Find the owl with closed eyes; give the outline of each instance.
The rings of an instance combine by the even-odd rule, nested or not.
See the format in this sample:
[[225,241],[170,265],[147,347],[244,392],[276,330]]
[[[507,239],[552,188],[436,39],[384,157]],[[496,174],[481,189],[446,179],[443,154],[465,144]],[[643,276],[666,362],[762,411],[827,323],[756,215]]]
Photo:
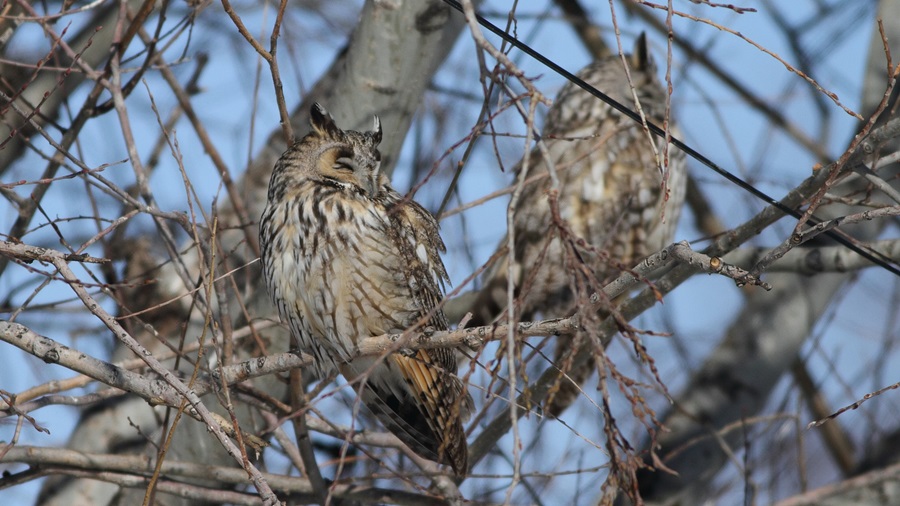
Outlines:
[[[472,308],[472,325],[483,325],[508,318],[507,295],[510,262],[514,279],[517,321],[529,321],[537,315],[548,319],[572,316],[579,309],[573,286],[589,286],[588,294],[615,278],[623,265],[626,269],[671,243],[686,190],[686,160],[681,150],[667,149],[664,141],[644,131],[642,125],[625,116],[574,83],[566,83],[550,109],[543,130],[543,141],[558,178],[558,218],[554,216],[548,196],[552,183],[544,155],[536,149],[530,155],[527,179],[514,213],[514,251],[507,252],[504,238]],[[631,79],[627,79],[622,56],[614,55],[593,62],[578,73],[579,78],[625,106],[637,110],[636,101],[648,121],[661,125],[666,118],[666,91],[660,83],[643,33],[637,40],[633,52],[625,56]],[[544,411],[556,417],[572,403],[596,364],[593,358],[583,367],[568,369],[564,364],[571,361],[572,353],[591,353],[571,347],[572,339],[559,339],[554,360],[566,376],[548,401]],[[518,173],[522,167],[521,161],[514,170]]]
[[362,401],[390,431],[414,451],[427,459],[450,465],[458,476],[467,473],[467,447],[463,425],[472,402],[461,380],[456,376],[457,364],[453,349],[418,350],[410,354],[391,353],[385,356],[358,356],[357,344],[362,338],[419,329],[448,330],[448,323],[439,306],[447,276],[440,254],[445,248],[435,219],[425,208],[396,192],[380,169],[381,124],[376,116],[372,132],[342,131],[324,108],[316,103],[311,110],[311,132],[287,150],[274,166],[268,191],[268,201],[260,221],[261,260],[266,283],[283,322],[289,327],[295,346],[314,357],[316,371],[321,377],[337,370],[356,388]]

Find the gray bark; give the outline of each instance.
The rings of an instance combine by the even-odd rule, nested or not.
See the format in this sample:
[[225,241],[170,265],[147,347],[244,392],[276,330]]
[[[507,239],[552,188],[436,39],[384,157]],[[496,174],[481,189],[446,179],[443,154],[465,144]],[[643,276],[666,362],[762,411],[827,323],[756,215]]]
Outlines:
[[[92,68],[102,70],[108,58],[114,34],[114,28],[119,6],[114,3],[103,7],[74,37],[65,39],[73,51],[81,52],[80,61]],[[21,93],[15,102],[22,110],[31,111],[39,104],[41,113],[47,117],[55,119],[63,103],[69,98],[71,91],[82,84],[87,77],[85,73],[76,71],[65,77],[59,89],[54,90],[59,83],[59,74],[55,72],[37,72],[34,79]],[[25,123],[23,119],[12,113],[10,123],[21,124],[20,134],[12,138],[0,152],[0,175],[6,172],[12,163],[19,159],[26,147],[26,140],[37,132],[30,123]],[[25,67],[16,67],[7,63],[0,63],[0,73],[10,81],[16,91],[33,73]],[[71,64],[71,60],[62,49],[56,49],[53,61],[66,65]],[[0,123],[0,139],[7,139],[11,130],[8,123]],[[13,14],[27,16],[16,2],[12,2]],[[3,55],[12,61],[24,59],[22,54],[11,55],[8,50]],[[11,35],[19,25],[14,21],[6,27]],[[127,2],[129,9],[135,9],[141,2],[134,0]],[[34,120],[40,125],[46,126],[47,122],[37,115]],[[4,48],[5,42],[0,34],[0,48]],[[29,59],[46,55],[28,54]],[[45,92],[52,92],[45,98]],[[98,31],[96,27],[105,27]]]

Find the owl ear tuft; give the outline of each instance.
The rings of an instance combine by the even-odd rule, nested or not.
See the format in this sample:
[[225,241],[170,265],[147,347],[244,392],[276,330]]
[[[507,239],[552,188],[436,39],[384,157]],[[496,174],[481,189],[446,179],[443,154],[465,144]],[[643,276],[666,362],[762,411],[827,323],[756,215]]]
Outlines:
[[319,103],[314,103],[310,110],[310,124],[314,132],[320,136],[331,137],[337,137],[341,132],[330,113]]
[[372,136],[374,140],[376,145],[382,141],[383,133],[381,122],[379,117],[375,114],[373,122],[373,131]]
[[631,55],[631,65],[634,70],[647,70],[653,67],[654,64],[649,50],[647,38],[645,32],[641,32],[635,42],[634,48]]

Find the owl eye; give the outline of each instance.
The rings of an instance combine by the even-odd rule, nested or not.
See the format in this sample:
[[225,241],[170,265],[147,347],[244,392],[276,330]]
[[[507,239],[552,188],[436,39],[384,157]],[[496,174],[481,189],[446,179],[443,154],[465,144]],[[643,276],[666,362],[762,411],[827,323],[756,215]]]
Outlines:
[[338,158],[334,163],[332,167],[336,170],[341,171],[354,172],[354,165],[352,160],[348,158]]

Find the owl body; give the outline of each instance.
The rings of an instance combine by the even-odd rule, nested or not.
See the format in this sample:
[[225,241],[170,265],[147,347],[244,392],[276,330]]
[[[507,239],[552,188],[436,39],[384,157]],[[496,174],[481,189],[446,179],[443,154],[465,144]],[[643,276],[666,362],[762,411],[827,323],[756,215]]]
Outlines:
[[[533,319],[536,313],[547,319],[571,316],[576,310],[572,289],[574,272],[581,266],[567,265],[567,247],[581,239],[587,246],[576,246],[577,257],[601,286],[619,274],[598,252],[603,251],[617,263],[630,266],[672,242],[686,187],[685,159],[683,153],[675,149],[668,150],[668,178],[664,186],[661,162],[666,153],[664,140],[648,136],[641,126],[573,83],[567,83],[549,110],[542,137],[559,179],[558,211],[573,240],[564,243],[562,234],[554,222],[547,193],[552,186],[543,154],[536,150],[530,154],[528,177],[546,176],[524,187],[514,214],[514,252],[501,256],[491,269],[473,308],[474,324],[488,324],[506,311],[508,266],[512,262],[517,301],[516,317],[520,320]],[[665,91],[656,77],[656,71],[642,35],[632,55],[626,55],[635,92],[648,121],[662,124],[665,114]],[[625,76],[621,56],[613,56],[594,62],[578,73],[580,78],[622,104],[634,106],[632,88]],[[570,384],[564,384],[547,409],[552,414],[558,414],[579,391]],[[568,372],[574,382],[582,382],[590,372],[593,361],[586,370]],[[557,348],[557,360],[566,351]],[[515,169],[517,173],[523,169],[521,162]]]
[[455,374],[457,365],[452,349],[419,350],[414,356],[358,357],[357,342],[363,338],[428,326],[440,331],[450,328],[438,307],[447,275],[439,254],[445,249],[434,217],[418,204],[399,195],[380,171],[377,147],[382,135],[377,118],[374,132],[341,131],[324,109],[317,105],[312,108],[312,132],[289,149],[276,164],[269,187],[268,202],[259,225],[264,277],[283,321],[289,326],[296,346],[315,357],[315,367],[320,377],[336,370],[357,388],[363,401],[389,429],[421,456],[450,465],[461,475],[466,469],[466,446],[462,423],[471,401]]

